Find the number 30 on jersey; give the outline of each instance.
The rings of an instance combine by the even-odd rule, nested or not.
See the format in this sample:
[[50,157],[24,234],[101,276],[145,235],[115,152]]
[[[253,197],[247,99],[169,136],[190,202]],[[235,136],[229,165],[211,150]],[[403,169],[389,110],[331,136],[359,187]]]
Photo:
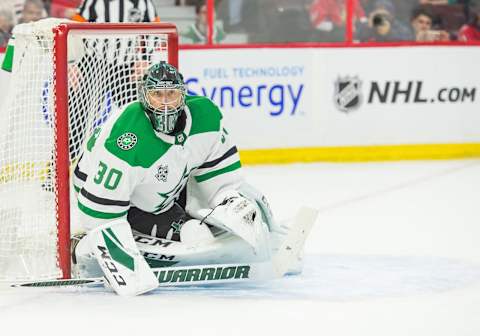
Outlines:
[[99,169],[96,176],[94,178],[94,182],[97,184],[103,184],[104,187],[109,190],[113,190],[117,188],[122,176],[122,172],[114,168],[110,168],[104,163],[101,160],[99,163]]

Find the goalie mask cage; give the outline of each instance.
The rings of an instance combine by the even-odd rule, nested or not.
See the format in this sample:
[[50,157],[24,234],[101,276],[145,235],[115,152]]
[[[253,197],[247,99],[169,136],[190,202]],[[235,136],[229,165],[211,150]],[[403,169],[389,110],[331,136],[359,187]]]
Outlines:
[[150,64],[163,60],[178,67],[178,39],[176,27],[172,24],[160,23],[118,24],[74,23],[56,19],[47,19],[41,21],[17,26],[14,31],[13,62],[8,95],[3,104],[0,121],[0,281],[18,281],[70,277],[70,225],[72,220],[70,204],[75,198],[69,177],[85,143],[96,129],[113,113],[136,99],[136,84],[141,75]]

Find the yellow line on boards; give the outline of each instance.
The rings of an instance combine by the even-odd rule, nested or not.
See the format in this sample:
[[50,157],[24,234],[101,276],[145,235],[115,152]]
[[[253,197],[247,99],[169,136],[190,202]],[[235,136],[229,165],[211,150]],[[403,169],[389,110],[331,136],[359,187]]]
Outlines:
[[472,158],[480,157],[480,143],[465,143],[463,144],[423,144],[401,145],[363,146],[333,147],[280,148],[276,149],[240,150],[240,154],[241,160],[243,165],[264,164],[283,164],[301,162],[358,162],[381,161],[422,160],[438,160]]
[[[308,162],[341,162],[345,163],[352,162],[389,161],[414,160],[438,160],[480,158],[480,143],[466,143],[462,144],[422,144],[400,145],[365,146],[331,147],[282,148],[274,149],[240,150],[242,165],[271,164],[282,164]],[[42,162],[18,162],[0,166],[0,184],[8,183],[14,181],[44,181],[51,173],[52,163],[48,161]]]

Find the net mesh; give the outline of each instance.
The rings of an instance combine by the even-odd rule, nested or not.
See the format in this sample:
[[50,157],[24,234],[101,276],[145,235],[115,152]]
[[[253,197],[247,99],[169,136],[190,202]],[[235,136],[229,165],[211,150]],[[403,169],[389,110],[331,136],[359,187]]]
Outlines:
[[[15,41],[12,71],[7,99],[0,114],[0,281],[56,278],[61,276],[57,253],[57,215],[55,163],[55,150],[54,69],[56,65],[53,55],[54,44],[52,28],[61,21],[49,19],[34,23],[19,25],[14,30]],[[150,63],[168,59],[168,36],[160,31],[148,35],[139,30],[101,32],[94,30],[70,30],[68,37],[68,102],[70,163],[74,164],[81,154],[84,143],[95,129],[103,124],[111,114],[136,99],[137,81]]]

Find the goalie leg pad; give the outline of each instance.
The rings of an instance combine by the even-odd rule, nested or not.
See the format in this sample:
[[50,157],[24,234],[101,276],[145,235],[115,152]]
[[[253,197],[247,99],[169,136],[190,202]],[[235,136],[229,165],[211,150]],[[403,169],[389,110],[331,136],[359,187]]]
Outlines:
[[119,295],[126,296],[130,296],[142,294],[158,287],[158,280],[143,257],[139,252],[132,235],[131,229],[126,219],[122,218],[103,225],[89,232],[88,237],[90,247],[102,270],[106,279],[110,285]]
[[202,223],[200,220],[194,219],[190,219],[181,226],[180,233],[180,242],[189,244],[196,243],[200,243],[207,244],[213,242],[215,239],[211,231],[206,224]]

